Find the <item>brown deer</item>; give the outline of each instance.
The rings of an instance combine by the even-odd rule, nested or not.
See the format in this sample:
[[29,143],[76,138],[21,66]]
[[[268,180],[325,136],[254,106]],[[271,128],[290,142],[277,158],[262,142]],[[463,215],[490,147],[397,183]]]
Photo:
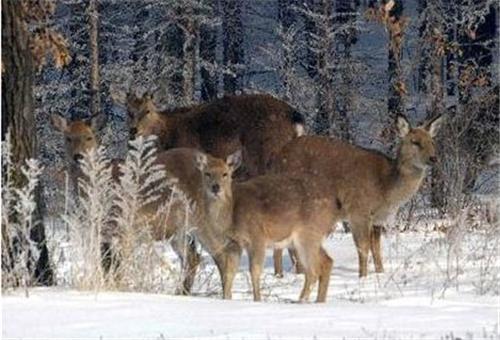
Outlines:
[[[222,229],[214,221],[215,213],[218,219],[224,220],[230,218],[231,207],[226,205],[228,188],[230,189],[233,171],[237,166],[241,157],[239,152],[229,156],[226,161],[207,155],[193,148],[176,148],[160,152],[155,163],[164,165],[168,177],[176,178],[179,189],[186,194],[187,198],[195,204],[190,225],[194,226],[191,234],[197,239],[213,258],[221,274],[225,264],[224,254],[222,253],[223,235],[218,232]],[[166,221],[162,218],[154,219],[158,210],[163,203],[170,198],[170,190],[166,189],[158,201],[143,208],[140,213],[153,226],[152,235],[157,241],[172,239],[172,246],[183,262],[182,244],[177,243],[179,232],[185,232],[185,208],[181,202],[175,202]],[[183,283],[182,293],[186,294],[190,292],[199,263],[201,259],[194,246],[186,248],[186,277]],[[207,172],[213,174],[209,188],[205,190],[206,182],[197,165],[202,158]]]
[[[101,126],[96,123],[96,118],[85,120],[68,120],[58,115],[52,115],[51,120],[54,127],[65,135],[65,141],[66,155],[68,159],[70,177],[74,188],[76,189],[80,172],[78,162],[82,159],[84,154],[99,145],[97,128]],[[180,258],[187,274],[179,291],[184,294],[188,294],[192,286],[196,269],[202,257],[197,251],[195,241],[191,238],[185,253],[179,238],[173,237],[176,231],[183,227],[183,214],[184,208],[177,202],[173,209],[166,227],[154,226],[153,235],[157,240],[172,239],[171,245]],[[189,196],[196,192],[195,188],[200,185],[200,178],[199,171],[194,171],[194,160],[193,155],[186,156],[184,152],[175,151],[171,152],[160,152],[157,156],[157,164],[164,164],[169,175],[179,179],[178,187]],[[111,243],[108,239],[102,245],[103,268],[109,273],[113,261],[111,251]],[[165,192],[162,198],[157,202],[146,207],[141,213],[146,218],[150,215],[170,196],[170,192]],[[119,181],[120,174],[119,167],[121,160],[114,159],[112,163],[112,173],[114,181]],[[162,232],[158,231],[163,228]]]
[[[77,165],[79,160],[83,158],[83,154],[89,150],[95,148],[100,144],[96,133],[101,127],[98,123],[97,117],[94,117],[87,119],[69,120],[57,114],[52,114],[50,118],[53,127],[64,134],[65,147],[66,151],[66,155],[68,159],[68,163],[72,165]],[[100,122],[102,125],[102,120]]]
[[175,147],[191,147],[199,149],[216,157],[225,158],[240,148],[243,152],[243,168],[237,177],[239,180],[259,175],[264,174],[273,157],[279,152],[284,145],[303,131],[303,117],[295,110],[284,102],[269,95],[260,94],[235,96],[229,95],[211,102],[185,108],[180,108],[170,111],[158,111],[154,104],[151,96],[138,97],[133,94],[128,94],[126,104],[130,119],[131,135],[158,135],[163,150]]
[[[254,301],[261,301],[260,280],[267,247],[294,247],[304,269],[306,280],[300,296],[300,301],[307,301],[313,285],[319,280],[317,302],[324,302],[326,298],[330,274],[333,262],[322,247],[322,242],[327,235],[333,231],[336,220],[341,218],[341,211],[336,198],[329,193],[325,196],[322,184],[318,181],[311,184],[303,179],[279,175],[267,175],[256,177],[245,182],[231,184],[229,173],[235,169],[234,162],[228,161],[217,168],[207,163],[205,156],[198,158],[198,165],[203,177],[203,187],[205,191],[206,220],[211,221],[204,226],[209,228],[205,235],[212,238],[212,254],[219,254],[223,251],[222,267],[223,297],[230,300],[232,283],[239,264],[241,249],[246,249],[249,255]],[[220,191],[224,193],[217,196],[212,193]],[[201,237],[202,244],[208,243]]]
[[[131,92],[127,94],[126,105],[130,121],[130,136],[141,135],[147,136],[153,134],[159,137],[162,148],[167,149],[175,147],[191,147],[199,149],[216,157],[224,158],[239,149],[243,150],[243,165],[235,175],[238,181],[264,174],[275,156],[287,142],[304,133],[304,123],[302,115],[284,102],[269,95],[260,94],[235,96],[231,95],[206,103],[190,107],[180,108],[170,111],[158,111],[151,96],[146,94],[140,98]],[[282,260],[275,261],[275,272],[277,276],[283,276]],[[290,250],[292,261],[298,267],[293,251]],[[121,100],[116,97],[117,103]]]
[[355,244],[357,248],[359,260],[359,275],[364,278],[367,274],[367,260],[370,249],[373,256],[376,272],[383,272],[381,248],[381,224],[403,204],[417,192],[424,178],[427,168],[436,162],[436,153],[433,139],[443,120],[440,116],[419,127],[412,128],[406,119],[401,116],[396,119],[401,141],[396,158],[392,159],[377,151],[364,149],[339,140],[316,136],[306,136],[295,139],[285,146],[273,167],[273,171],[308,177],[310,181],[320,180],[324,183],[324,189],[336,195],[345,214],[344,219],[350,223]]

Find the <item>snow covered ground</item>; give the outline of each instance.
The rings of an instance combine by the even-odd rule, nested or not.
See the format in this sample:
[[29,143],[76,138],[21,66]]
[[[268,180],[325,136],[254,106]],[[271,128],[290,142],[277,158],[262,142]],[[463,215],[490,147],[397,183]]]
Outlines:
[[449,283],[443,279],[443,260],[446,248],[441,242],[442,236],[438,234],[422,235],[418,234],[392,235],[385,238],[386,272],[381,278],[372,273],[367,280],[360,283],[357,277],[357,258],[350,235],[337,233],[327,243],[327,247],[336,260],[331,279],[328,302],[324,304],[295,304],[303,282],[302,276],[288,272],[282,280],[272,277],[272,258],[268,256],[263,283],[264,302],[258,303],[251,301],[251,289],[244,261],[234,286],[234,301],[223,301],[216,294],[219,290],[215,283],[203,278],[198,281],[193,298],[159,294],[112,292],[89,293],[60,288],[39,288],[31,290],[29,299],[21,292],[8,293],[2,297],[2,338],[92,338],[96,339],[125,338],[167,339],[174,338],[219,339],[329,339],[333,338],[360,339],[498,339],[499,299],[497,295],[478,295],[476,291],[477,279],[473,265],[457,268],[457,274],[463,278]]

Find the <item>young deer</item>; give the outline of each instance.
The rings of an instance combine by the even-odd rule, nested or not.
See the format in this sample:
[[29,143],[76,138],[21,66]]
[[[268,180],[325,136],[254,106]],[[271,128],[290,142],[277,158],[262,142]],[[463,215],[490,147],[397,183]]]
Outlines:
[[306,176],[312,181],[319,179],[326,180],[324,190],[336,195],[345,214],[344,220],[350,223],[355,244],[357,248],[359,260],[359,275],[364,278],[367,274],[367,260],[370,249],[373,256],[376,272],[383,272],[383,267],[380,241],[381,237],[381,224],[403,204],[417,192],[425,175],[427,168],[436,162],[436,153],[433,139],[443,120],[440,116],[419,127],[413,129],[404,117],[398,117],[397,124],[401,140],[396,159],[392,159],[376,151],[364,149],[339,140],[316,136],[306,136],[295,139],[284,147],[278,158],[273,170],[279,173],[290,173],[297,176]]
[[[203,187],[205,191],[205,206],[211,221],[206,226],[210,228],[206,234],[215,240],[213,249],[223,249],[225,258],[221,260],[223,269],[222,277],[224,299],[230,299],[232,283],[239,264],[241,249],[246,249],[249,256],[254,298],[255,302],[261,300],[260,281],[265,255],[265,248],[272,246],[280,248],[291,246],[296,250],[300,262],[304,268],[306,280],[299,301],[307,301],[313,285],[319,280],[317,302],[324,302],[326,298],[330,274],[333,262],[322,247],[322,242],[327,235],[332,232],[337,218],[341,218],[340,208],[332,195],[325,195],[320,181],[309,183],[303,179],[277,175],[260,176],[242,183],[233,183],[231,191],[230,174],[236,167],[229,160],[225,166],[215,167],[208,165],[205,158],[198,158],[198,167],[203,175]],[[224,193],[217,197],[212,193],[220,190]],[[201,238],[202,244],[207,243]]]
[[[226,161],[212,157],[192,148],[176,148],[165,151],[161,151],[158,155],[156,163],[163,164],[168,176],[177,179],[177,186],[194,204],[194,208],[190,223],[194,228],[188,233],[192,241],[186,251],[186,262],[184,262],[183,249],[178,241],[180,234],[185,232],[185,208],[180,202],[176,202],[171,208],[168,219],[152,220],[148,218],[155,216],[157,211],[164,202],[170,198],[170,190],[165,190],[160,200],[141,209],[141,215],[149,219],[153,229],[153,236],[157,241],[172,239],[172,246],[182,261],[186,266],[185,270],[187,275],[183,283],[182,293],[186,294],[190,292],[201,257],[196,249],[193,237],[195,237],[214,259],[221,275],[224,267],[223,246],[223,236],[220,232],[220,226],[217,222],[221,221],[221,226],[225,223],[226,219],[230,219],[231,209],[226,203],[230,195],[231,176],[241,157],[239,153],[228,156]],[[197,165],[202,158],[206,171],[212,175],[209,189],[205,190],[206,182]]]

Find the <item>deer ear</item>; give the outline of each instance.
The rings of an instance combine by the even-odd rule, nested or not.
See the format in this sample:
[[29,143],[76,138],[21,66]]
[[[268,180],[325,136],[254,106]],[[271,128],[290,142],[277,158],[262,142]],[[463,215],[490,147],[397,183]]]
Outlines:
[[206,167],[208,162],[208,158],[207,155],[201,152],[198,152],[195,157],[195,164],[197,169],[201,171],[204,171]]
[[105,127],[107,120],[107,115],[106,115],[103,113],[99,113],[93,116],[92,116],[88,122],[94,132],[100,131]]
[[406,136],[409,132],[411,128],[409,123],[406,118],[400,115],[398,115],[397,118],[397,127],[399,135],[402,138]]
[[242,162],[242,153],[241,149],[235,152],[227,157],[226,162],[227,165],[231,168],[233,172],[240,167],[240,166]]
[[442,115],[435,118],[428,123],[426,125],[426,129],[433,138],[436,136],[444,121],[444,117]]
[[68,124],[67,120],[63,117],[57,114],[52,114],[50,117],[51,122],[54,127],[59,131],[64,133],[65,132],[66,132],[68,128]]

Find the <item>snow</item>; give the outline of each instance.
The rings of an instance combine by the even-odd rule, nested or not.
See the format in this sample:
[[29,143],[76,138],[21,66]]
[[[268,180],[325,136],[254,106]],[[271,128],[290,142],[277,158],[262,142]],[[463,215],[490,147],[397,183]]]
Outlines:
[[421,245],[426,237],[409,234],[385,237],[386,274],[379,277],[372,272],[368,279],[360,282],[357,277],[357,258],[350,235],[337,234],[325,244],[336,261],[330,284],[328,302],[324,304],[304,304],[290,303],[297,300],[303,281],[302,275],[287,273],[283,279],[273,278],[271,265],[272,259],[269,254],[263,279],[263,303],[251,302],[251,291],[244,259],[233,290],[234,300],[225,302],[216,294],[207,293],[206,287],[199,281],[195,287],[195,296],[185,297],[162,294],[149,294],[125,292],[84,292],[61,288],[33,288],[28,299],[21,290],[2,296],[2,338],[92,338],[96,339],[121,338],[161,339],[180,338],[213,339],[328,339],[334,338],[377,339],[463,339],[498,338],[498,296],[491,295],[479,296],[466,284],[443,292],[429,284],[429,276],[437,276],[429,264],[424,272],[421,265],[410,265],[403,274],[399,272],[407,247]]

